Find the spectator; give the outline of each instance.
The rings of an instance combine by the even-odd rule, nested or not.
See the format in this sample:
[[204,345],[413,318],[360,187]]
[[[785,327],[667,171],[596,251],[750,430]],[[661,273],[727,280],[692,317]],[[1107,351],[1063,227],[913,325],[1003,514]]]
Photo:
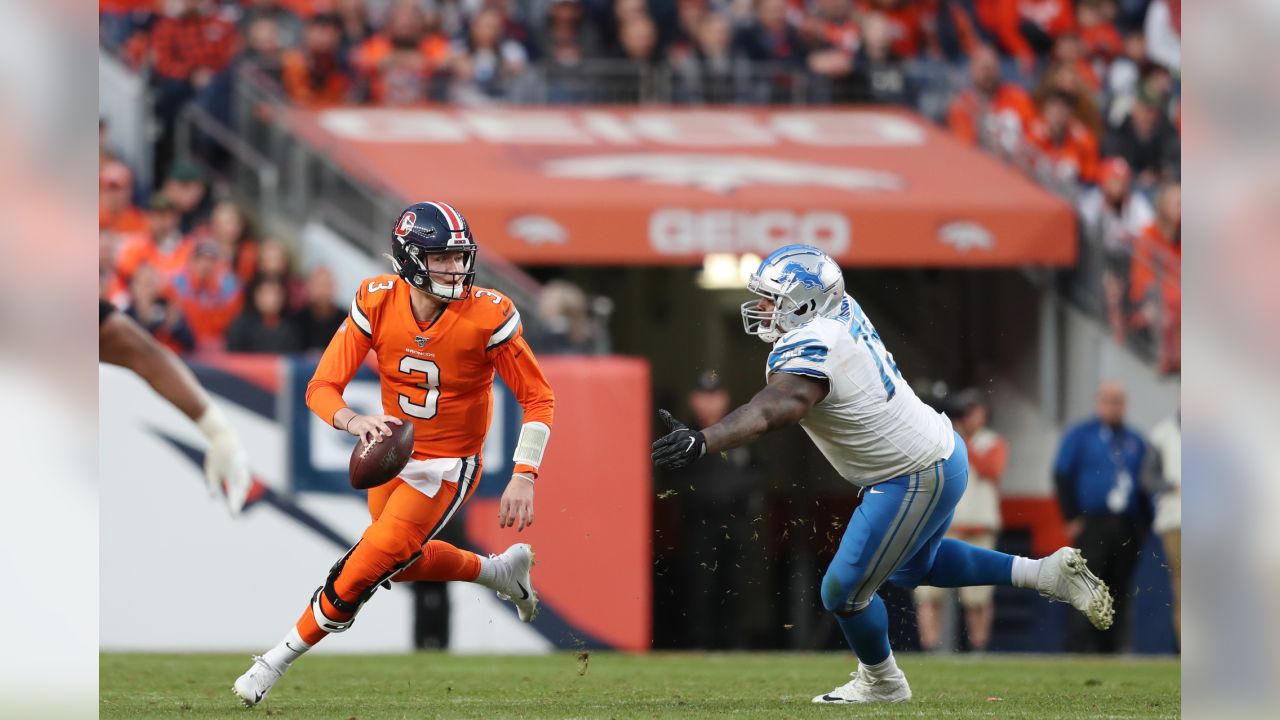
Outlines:
[[257,266],[254,280],[270,279],[280,282],[286,291],[286,307],[290,310],[300,309],[305,303],[306,289],[294,272],[289,251],[284,243],[276,239],[268,238],[262,242],[259,249]]
[[1117,382],[1104,382],[1097,391],[1098,416],[1071,427],[1063,437],[1054,465],[1054,476],[1060,507],[1073,543],[1082,550],[1091,570],[1111,589],[1115,604],[1115,620],[1110,630],[1095,630],[1081,614],[1071,614],[1067,648],[1074,652],[1119,652],[1126,636],[1127,620],[1125,612],[1138,556],[1150,519],[1149,500],[1137,482],[1145,459],[1146,446],[1138,432],[1125,424],[1126,392]]
[[162,344],[179,354],[189,353],[194,349],[195,339],[182,314],[162,273],[147,263],[136,268],[132,276],[129,287],[130,299],[125,312],[149,332]]
[[1017,60],[1024,75],[1030,77],[1037,60],[1048,55],[1057,36],[1074,29],[1074,15],[1071,0],[974,0],[977,16],[985,31],[996,38],[1003,50]]
[[208,225],[199,231],[217,243],[222,257],[229,259],[233,271],[242,284],[247,284],[257,272],[259,249],[258,244],[249,232],[243,215],[237,205],[231,201],[221,201],[214,207]]
[[1092,239],[1096,245],[1086,245],[1085,250],[1099,252],[1100,265],[1084,269],[1101,279],[1107,320],[1117,341],[1123,343],[1128,331],[1128,292],[1131,257],[1140,236],[1154,219],[1155,213],[1146,197],[1133,189],[1131,172],[1126,161],[1119,157],[1104,159],[1100,164],[1098,185],[1083,194],[1079,204],[1080,220],[1086,239]]
[[807,48],[806,64],[810,72],[828,82],[830,89],[828,98],[822,98],[827,102],[849,102],[866,93],[866,87],[859,87],[858,79],[865,80],[865,75],[855,79],[855,58],[862,44],[861,32],[853,16],[852,0],[818,0],[813,12],[801,23],[798,34]]
[[972,145],[977,145],[1009,155],[1022,145],[1023,139],[1035,116],[1035,109],[1028,94],[1019,85],[1001,80],[998,56],[993,48],[984,45],[977,48],[972,55],[970,69],[972,87],[960,93],[952,103],[947,114],[947,124],[955,136]]
[[1179,154],[1178,147],[1180,141],[1170,123],[1162,113],[1159,99],[1147,93],[1140,93],[1128,117],[1120,126],[1109,133],[1105,139],[1104,150],[1105,154],[1124,157],[1135,174],[1137,186],[1143,190],[1151,190],[1163,180],[1176,178],[1175,169]]
[[167,282],[185,268],[194,243],[179,231],[179,215],[172,203],[163,193],[154,193],[146,216],[148,229],[146,233],[129,236],[123,239],[117,253],[116,268],[117,272],[125,282],[129,282],[134,272],[143,265],[149,265],[160,273]]
[[237,65],[253,67],[275,83],[282,83],[285,52],[276,21],[268,17],[259,17],[248,25],[246,48],[237,58]]
[[180,214],[179,227],[184,234],[192,232],[196,227],[207,222],[213,205],[203,171],[191,161],[181,160],[174,164],[162,186],[161,191],[168,199]]
[[198,350],[224,350],[227,329],[240,311],[243,303],[241,285],[228,268],[216,243],[207,240],[197,243],[190,256],[186,268],[172,281],[175,297],[193,332]]
[[733,50],[733,32],[731,23],[725,15],[717,13],[707,13],[702,16],[700,24],[696,30],[694,53],[677,65],[675,69],[679,72],[690,97],[701,102],[723,104],[732,102],[736,99]]
[[915,107],[917,90],[903,59],[895,53],[891,24],[885,16],[877,13],[866,16],[863,21],[863,41],[854,61],[855,74],[859,88],[854,97],[870,102]]
[[1181,0],[1154,0],[1148,8],[1144,26],[1147,47],[1150,59],[1174,73],[1180,72]]
[[[759,473],[754,453],[749,447],[739,447],[677,472],[675,480],[682,491],[686,539],[684,576],[688,587],[686,632],[691,647],[697,649],[743,649],[742,613],[725,611],[725,603],[748,592],[746,574],[742,567],[743,559],[748,553],[752,530],[750,519],[758,514],[752,507],[760,505]],[[701,374],[694,390],[689,394],[688,403],[695,427],[705,428],[723,418],[730,408],[730,397],[716,371],[708,370]]]
[[1181,245],[1181,206],[1180,185],[1171,183],[1162,188],[1157,198],[1155,222],[1145,228],[1135,247],[1130,278],[1130,299],[1135,311],[1131,323],[1139,337],[1154,340],[1158,353],[1158,365],[1162,372],[1180,371]]
[[1112,20],[1115,10],[1114,5],[1108,0],[1080,0],[1076,7],[1077,28],[1087,56],[1094,62],[1100,65],[1096,70],[1099,74],[1106,64],[1124,52],[1124,41]]
[[1142,76],[1150,64],[1147,58],[1145,37],[1140,31],[1131,31],[1124,36],[1122,54],[1111,62],[1107,70],[1105,88],[1108,99],[1106,124],[1112,127],[1120,125],[1128,116],[1140,88]]
[[[956,507],[947,536],[989,549],[995,549],[997,536],[1001,527],[1001,517],[999,484],[1007,465],[1008,449],[1005,439],[987,427],[988,411],[986,404],[977,390],[969,389],[958,393],[947,413],[955,416],[955,429],[964,438],[968,451],[971,472],[968,486]],[[990,586],[959,588],[959,602],[964,609],[970,649],[983,652],[988,646],[994,617],[994,588]],[[921,586],[916,588],[917,613],[922,649],[933,650],[940,648],[940,605],[947,592],[944,588]]]
[[372,36],[354,51],[352,63],[364,86],[360,94],[375,104],[403,106],[425,103],[431,98],[431,77],[450,61],[450,41],[439,29],[439,14],[433,14],[430,18],[412,1],[399,0],[391,8],[383,31]]
[[1180,410],[1174,415],[1163,420],[1151,430],[1150,449],[1143,471],[1143,485],[1146,492],[1155,498],[1155,515],[1152,530],[1161,538],[1166,562],[1169,570],[1173,599],[1172,617],[1176,642],[1181,645],[1180,621],[1181,537],[1181,436]]
[[306,281],[306,305],[292,315],[291,320],[297,332],[301,350],[308,351],[325,349],[345,317],[344,309],[334,304],[333,299],[335,282],[331,270],[322,266],[312,270]]
[[152,62],[151,78],[155,96],[155,113],[161,124],[161,140],[157,143],[156,168],[166,168],[172,156],[173,133],[179,110],[199,92],[207,87],[217,74],[229,66],[235,52],[236,36],[235,26],[205,10],[203,0],[180,0],[177,14],[172,17],[161,17],[156,21],[150,37]]
[[700,29],[704,20],[709,14],[709,0],[676,0],[676,24],[671,38],[666,44],[666,59],[669,65],[676,67],[692,59],[695,53]]
[[1060,183],[1073,190],[1078,182],[1093,182],[1096,178],[1098,155],[1097,143],[1093,135],[1074,116],[1076,95],[1055,89],[1042,104],[1041,113],[1033,122],[1028,133],[1028,140],[1041,154],[1036,171],[1049,182]]
[[101,166],[99,177],[99,228],[121,234],[145,233],[147,228],[146,220],[141,211],[133,205],[131,198],[133,190],[132,173],[126,165],[117,161],[110,161]]
[[597,330],[591,316],[587,295],[575,284],[561,280],[552,280],[543,287],[540,299],[541,314],[547,329],[539,338],[536,348],[539,353],[548,354],[594,353],[598,347]]
[[[893,54],[899,58],[912,58],[920,56],[927,50],[934,56],[939,54],[936,35],[931,29],[931,23],[926,22],[926,8],[921,6],[927,4],[911,0],[859,0],[859,12],[865,17],[872,15],[880,15],[886,21]],[[933,9],[933,12],[941,12],[941,9]]]
[[110,146],[108,124],[105,116],[100,114],[98,128],[99,156],[99,162],[100,172],[108,163],[120,161],[118,155]]
[[581,0],[552,0],[547,10],[543,30],[538,43],[542,53],[547,62],[554,66],[565,67],[577,67],[584,59],[596,57],[600,51],[598,38],[593,25],[586,24]]
[[280,0],[246,0],[243,4],[247,5],[239,21],[240,31],[248,34],[253,24],[258,21],[264,19],[269,20],[275,24],[277,28],[279,40],[284,46],[292,48],[298,46],[302,42],[303,28],[302,23],[297,14],[282,6]]
[[364,0],[335,0],[333,9],[333,13],[338,17],[341,31],[341,46],[344,54],[360,45],[374,34],[373,26],[369,21]]
[[741,29],[735,39],[735,44],[741,54],[753,61],[774,61],[801,66],[806,56],[805,44],[787,17],[787,0],[756,0],[756,15],[747,26]]
[[528,57],[524,46],[507,35],[502,13],[492,8],[484,8],[472,18],[467,39],[455,49],[454,78],[462,83],[460,89],[466,97],[480,96],[484,98],[497,99],[507,96],[528,65]]
[[334,14],[317,13],[307,22],[302,47],[286,52],[283,59],[283,87],[292,101],[304,107],[321,107],[343,103],[347,98],[351,85],[351,74],[341,54],[341,27],[339,18]]
[[1066,66],[1072,68],[1087,92],[1092,95],[1098,92],[1101,88],[1101,79],[1090,58],[1086,47],[1080,36],[1072,31],[1059,36],[1055,42],[1051,57],[1054,66]]
[[1094,98],[1094,90],[1082,75],[1078,64],[1071,62],[1056,62],[1047,69],[1036,89],[1034,97],[1037,106],[1042,106],[1049,95],[1055,92],[1063,92],[1072,96],[1073,117],[1096,138],[1100,138],[1103,130],[1100,113]]
[[275,279],[263,278],[255,282],[250,289],[251,304],[238,315],[227,331],[226,348],[229,352],[266,353],[284,354],[298,352],[302,349],[297,330],[291,323],[285,321],[284,315],[286,299],[286,288]]

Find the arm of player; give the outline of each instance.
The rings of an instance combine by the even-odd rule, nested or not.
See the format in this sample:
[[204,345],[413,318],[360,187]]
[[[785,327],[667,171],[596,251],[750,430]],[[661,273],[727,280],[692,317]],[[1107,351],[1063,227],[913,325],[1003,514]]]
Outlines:
[[370,444],[374,443],[391,434],[388,423],[402,424],[400,419],[390,415],[360,415],[347,406],[342,396],[343,391],[357,372],[372,346],[371,335],[349,315],[342,323],[327,347],[306,390],[306,404],[315,414],[335,428],[346,431]]
[[209,441],[204,467],[208,487],[211,494],[225,493],[229,509],[233,515],[239,514],[245,503],[253,481],[247,465],[247,456],[234,429],[219,408],[214,405],[189,368],[176,356],[125,314],[117,311],[110,314],[103,322],[100,329],[100,360],[127,368],[140,376],[158,393],[193,421]]
[[515,453],[513,475],[500,501],[499,527],[508,527],[518,523],[517,532],[533,523],[533,487],[549,438],[554,415],[554,394],[531,349],[520,334],[491,350],[492,361],[498,374],[514,393],[524,412],[524,421]]
[[654,463],[664,469],[675,469],[687,465],[708,452],[720,452],[746,444],[771,431],[797,423],[819,402],[826,396],[828,389],[826,379],[781,372],[771,375],[768,384],[747,403],[727,415],[723,419],[700,432],[691,430],[673,419],[666,410],[659,412],[672,431],[652,445]]

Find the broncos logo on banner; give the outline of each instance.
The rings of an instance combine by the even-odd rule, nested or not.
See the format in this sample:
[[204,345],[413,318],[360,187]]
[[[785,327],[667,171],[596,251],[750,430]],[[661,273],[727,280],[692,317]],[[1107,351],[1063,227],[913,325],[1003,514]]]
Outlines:
[[822,284],[821,280],[817,274],[809,270],[798,263],[793,262],[786,265],[783,269],[781,279],[790,279],[803,285],[808,288],[821,288]]

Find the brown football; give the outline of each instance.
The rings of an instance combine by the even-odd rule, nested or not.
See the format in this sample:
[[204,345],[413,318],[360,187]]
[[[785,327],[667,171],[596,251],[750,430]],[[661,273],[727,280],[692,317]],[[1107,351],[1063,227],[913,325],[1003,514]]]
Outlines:
[[412,423],[406,421],[399,425],[387,423],[392,432],[391,436],[383,436],[381,441],[367,446],[363,439],[358,440],[350,459],[349,476],[352,487],[358,490],[365,490],[385,484],[396,477],[404,468],[411,458],[414,442],[414,428]]

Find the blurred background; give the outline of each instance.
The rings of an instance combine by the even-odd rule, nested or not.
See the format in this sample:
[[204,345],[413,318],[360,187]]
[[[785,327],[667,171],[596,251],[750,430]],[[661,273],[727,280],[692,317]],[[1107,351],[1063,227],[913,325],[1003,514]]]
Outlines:
[[[199,434],[129,373],[101,368],[101,559],[104,650],[244,650],[270,641],[368,521],[361,497],[346,488],[348,439],[307,413],[301,391],[362,278],[390,271],[382,256],[401,208],[420,199],[448,200],[468,217],[480,246],[480,283],[513,297],[557,394],[557,425],[538,494],[539,587],[548,609],[530,630],[472,586],[396,588],[362,616],[362,629],[321,650],[543,651],[554,648],[840,649],[845,643],[817,597],[818,581],[858,500],[796,428],[681,473],[654,474],[647,455],[659,406],[703,427],[759,389],[767,348],[740,331],[746,276],[776,246],[812,243],[832,254],[919,396],[950,415],[971,446],[976,477],[952,532],[1009,552],[1038,556],[1077,542],[1125,600],[1116,630],[1100,635],[1076,626],[1065,608],[1010,588],[961,594],[885,589],[895,646],[903,650],[1173,653],[1179,651],[1181,296],[1181,2],[1169,0],[101,0],[99,5],[99,291],[185,358],[234,419],[252,458],[257,483],[244,517],[231,520],[201,490]],[[517,537],[490,526],[521,416],[506,391],[497,400],[481,488],[449,539],[478,551],[498,552]],[[192,629],[189,616],[226,616],[226,596],[255,598],[229,622]],[[1100,464],[1129,482],[1101,495],[1082,480]],[[346,395],[357,409],[377,406],[372,369]],[[265,543],[279,552],[249,571],[235,558]],[[1098,435],[1097,421],[1127,430],[1128,445]],[[162,588],[150,582],[158,562],[168,568]],[[216,576],[219,592],[191,594]]]

